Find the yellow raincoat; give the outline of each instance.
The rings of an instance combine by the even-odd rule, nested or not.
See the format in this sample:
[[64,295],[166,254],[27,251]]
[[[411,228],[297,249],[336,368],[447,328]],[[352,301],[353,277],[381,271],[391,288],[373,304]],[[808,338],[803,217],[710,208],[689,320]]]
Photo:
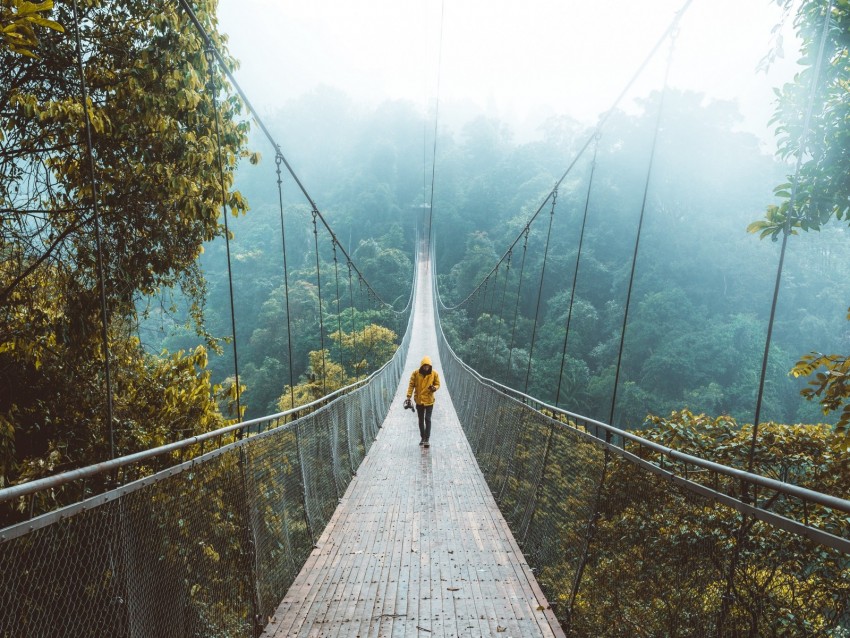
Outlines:
[[415,370],[411,375],[406,397],[409,399],[415,395],[414,399],[417,405],[433,405],[435,402],[434,394],[440,386],[440,381],[438,373],[432,368],[430,373],[426,375],[420,373],[421,366],[427,365],[431,366],[431,360],[427,355],[421,360],[420,369]]

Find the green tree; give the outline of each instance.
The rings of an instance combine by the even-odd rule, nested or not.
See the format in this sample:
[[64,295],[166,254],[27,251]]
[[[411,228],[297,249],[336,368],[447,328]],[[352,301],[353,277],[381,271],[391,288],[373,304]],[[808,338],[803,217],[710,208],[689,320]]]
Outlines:
[[[731,537],[741,520],[734,510],[675,487],[665,478],[654,476],[630,461],[613,458],[604,486],[599,514],[571,624],[573,635],[699,636],[715,625],[726,587]],[[723,635],[755,635],[841,636],[849,606],[845,557],[839,552],[812,545],[808,540],[770,525],[753,524],[734,567],[734,599]],[[764,423],[756,452],[755,473],[838,496],[847,493],[848,453],[824,454],[838,437],[829,426]],[[665,418],[653,417],[641,436],[660,444],[731,467],[746,468],[753,426],[739,424],[730,417],[713,418],[684,410]],[[830,510],[763,493],[759,505],[793,520],[803,521],[840,536],[847,533],[847,521]],[[572,565],[565,561],[546,570],[554,591],[570,591],[570,582],[559,582],[559,574],[570,574]],[[689,479],[718,490],[717,477],[694,471]],[[719,479],[729,483],[720,489],[735,491],[739,486],[737,479]]]
[[60,32],[64,31],[62,25],[44,16],[52,10],[54,4],[52,0],[46,0],[40,3],[35,3],[24,0],[4,0],[0,7],[0,44],[11,53],[34,58],[39,58],[33,51],[39,44],[36,26]]
[[[801,42],[801,71],[778,92],[778,100],[773,119],[779,138],[778,154],[785,160],[797,158],[798,171],[775,189],[781,203],[768,207],[764,219],[749,224],[748,231],[776,240],[782,233],[795,234],[799,231],[820,230],[831,220],[850,222],[850,131],[846,125],[850,114],[850,56],[846,35],[850,29],[850,6],[845,2],[830,3],[829,27],[824,31],[826,4],[815,0],[803,0],[796,10],[795,21],[796,32]],[[816,375],[801,392],[808,400],[818,399],[825,415],[841,409],[838,426],[844,432],[850,423],[850,355],[811,352],[801,358],[791,371],[797,377]],[[788,10],[794,5],[790,0],[776,0]],[[807,117],[811,103],[811,119]]]
[[[319,351],[311,351],[308,356],[309,362],[307,369],[300,382],[293,387],[286,385],[278,401],[279,410],[286,410],[318,400],[323,396],[346,386],[375,370],[389,360],[397,348],[396,335],[393,331],[376,324],[369,324],[361,329],[348,332],[338,330],[329,336],[339,346]],[[336,353],[341,361],[333,359]]]
[[[216,114],[203,42],[188,19],[173,3],[117,0],[81,3],[79,25],[75,25],[71,3],[57,3],[47,20],[48,4],[13,3],[19,17],[29,10],[42,17],[29,23],[45,27],[27,57],[8,45],[0,47],[0,206],[0,386],[0,456],[3,460],[2,484],[104,459],[110,454],[107,433],[114,429],[117,455],[222,423],[211,397],[216,392],[204,370],[207,354],[153,356],[145,353],[135,337],[135,299],[176,285],[194,302],[193,313],[198,322],[205,287],[196,263],[204,242],[221,235],[222,192],[229,213],[244,213],[248,206],[233,184],[233,170],[246,145],[247,123],[239,121],[240,106],[227,85],[216,84],[219,106]],[[99,274],[93,205],[96,201],[100,224],[105,295],[115,401],[114,424],[105,419]],[[215,22],[215,1],[195,3],[197,14],[231,65]],[[89,100],[82,105],[75,32],[79,28]],[[96,191],[91,187],[84,112],[91,121]],[[8,20],[10,3],[3,3],[3,22]],[[221,152],[224,184],[216,164]]]
[[331,338],[340,346],[342,361],[348,364],[351,369],[349,375],[355,378],[359,378],[376,370],[390,359],[395,352],[397,336],[395,332],[381,325],[372,323],[358,330],[353,330],[347,333],[338,331],[331,334]]
[[388,234],[384,241],[372,239],[361,241],[353,256],[361,271],[374,289],[386,301],[399,309],[403,306],[410,293],[410,285],[413,268],[411,260],[401,248],[403,241],[399,226],[395,226],[396,231]]

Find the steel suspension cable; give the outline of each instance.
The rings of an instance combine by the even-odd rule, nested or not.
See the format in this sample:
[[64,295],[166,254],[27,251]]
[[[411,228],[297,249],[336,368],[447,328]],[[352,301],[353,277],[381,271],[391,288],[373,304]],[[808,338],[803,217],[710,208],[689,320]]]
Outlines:
[[599,136],[597,136],[592,158],[584,209],[578,244],[571,291],[567,315],[562,353],[556,393],[555,406],[558,407],[564,369],[567,352],[567,345],[576,291],[578,273],[582,252],[591,192],[596,165],[598,149],[598,144]]
[[[187,0],[176,0],[187,15],[204,42],[206,48],[217,60],[224,73],[266,138],[275,150],[276,153],[314,212],[330,234],[335,238],[335,234],[313,199],[283,153],[280,146],[271,134],[260,116],[237,81],[225,60]],[[340,249],[347,260],[351,261],[356,272],[362,277],[362,273],[357,268],[350,256],[340,242]],[[376,297],[384,306],[393,307],[386,302],[372,290]],[[365,280],[366,285],[371,291],[371,285]]]
[[336,241],[334,240],[332,244],[333,250],[333,255],[336,295],[336,309],[338,329],[338,334],[337,349],[339,360],[343,373],[339,383],[345,386],[344,370],[345,372],[345,364],[342,347],[343,336],[341,319],[340,298],[338,262],[336,248]]
[[543,260],[541,270],[535,314],[532,331],[532,335],[529,349],[528,362],[525,380],[524,393],[528,393],[528,388],[532,365],[532,361],[540,310],[546,266],[547,262],[551,235],[557,200],[558,190],[556,186],[553,192],[550,216],[545,244]]
[[625,337],[630,307],[643,224],[645,216],[649,189],[657,146],[658,136],[668,86],[669,74],[672,62],[676,33],[672,33],[671,40],[665,72],[654,129],[646,175],[631,264],[621,331],[609,417],[609,423],[614,426],[614,416],[625,341]]
[[524,268],[527,252],[528,238],[530,227],[527,223],[524,231],[525,237],[523,248],[519,278],[517,289],[517,295],[514,314],[507,364],[507,374],[510,374],[513,348],[515,338],[518,313],[520,302],[523,276],[524,272]]
[[114,423],[110,354],[108,338],[109,315],[106,297],[105,269],[103,255],[103,246],[98,201],[98,194],[94,155],[91,121],[88,104],[89,100],[83,61],[77,0],[73,0],[74,25],[77,59],[84,120],[87,152],[88,175],[91,189],[91,196],[96,252],[96,264],[98,284],[98,292],[100,300],[102,352],[104,363],[106,410],[110,452],[110,458],[115,458]]
[[357,356],[357,336],[356,313],[356,307],[353,292],[352,269],[351,263],[347,263],[348,272],[349,291],[351,314],[351,319],[353,363],[353,369],[355,376],[355,381],[359,381],[359,370],[358,366],[359,362]]
[[317,221],[318,212],[314,209],[312,214],[316,260],[318,306],[320,349],[322,361],[322,377],[323,393],[327,395],[326,374],[326,362],[324,342],[324,330],[323,313],[321,289],[321,276]]
[[[512,252],[508,254],[506,262],[506,267],[502,292],[501,299],[499,305],[499,318],[492,342],[491,350],[495,353],[495,349],[501,336],[501,332],[503,323],[503,312],[505,304],[506,292],[509,278],[512,259]],[[502,379],[506,381],[508,379]]]
[[431,228],[432,230],[434,203],[434,193],[437,145],[439,113],[439,101],[441,77],[441,68],[445,1],[443,0],[441,4],[440,31],[438,55],[437,82],[435,101],[434,136],[432,154],[431,180],[429,205],[428,228],[428,243],[430,247],[432,239]]
[[[554,188],[546,196],[527,223],[528,226],[535,221],[552,196],[554,189],[559,187],[573,169],[579,160],[601,132],[607,122],[613,114],[622,100],[643,72],[646,67],[669,36],[675,32],[682,17],[694,0],[686,0],[674,17],[669,26],[659,38],[610,107],[603,115],[575,156],[561,176],[556,182]],[[516,246],[522,237],[522,230],[513,241],[497,263],[501,263],[506,257],[508,252]],[[472,292],[465,300],[453,306],[446,306],[440,299],[440,304],[444,309],[453,310],[464,304],[472,296]],[[485,277],[489,276],[492,270]]]
[[796,155],[796,164],[784,227],[779,260],[777,268],[760,375],[753,425],[753,430],[748,461],[748,471],[752,472],[759,425],[760,423],[766,377],[773,331],[788,240],[791,230],[791,222],[796,204],[803,156],[808,140],[816,95],[822,69],[825,46],[828,35],[834,0],[828,0],[823,23],[820,43],[813,76],[799,145]]
[[235,309],[230,242],[227,205],[227,190],[225,184],[225,177],[222,153],[222,147],[220,131],[218,101],[215,83],[215,74],[214,53],[209,48],[204,51],[208,65],[209,77],[208,85],[213,103],[213,114],[214,118],[217,154],[217,163],[219,174],[222,204],[222,212],[224,223],[230,309],[230,314],[233,344],[235,398],[237,407],[237,420],[241,420],[241,392],[239,374]]
[[281,167],[281,157],[276,154],[276,168],[281,230],[284,283],[284,289],[287,331],[288,359],[289,382],[291,407],[295,407],[292,338],[288,275],[287,256],[283,201],[283,196]]
[[[833,4],[833,0],[828,0],[815,67],[799,147],[797,151],[795,170],[786,218],[783,230],[783,235],[776,275],[760,375],[759,385],[747,466],[747,472],[754,473],[755,456],[769,353],[788,238],[791,232],[791,219],[796,204],[803,153],[808,140],[816,93],[821,71]],[[726,578],[725,588],[718,621],[718,631],[723,633],[731,608],[735,577],[742,549],[755,519],[743,514],[735,538],[735,543]],[[742,481],[741,490],[741,500],[748,505],[751,500],[749,483]]]

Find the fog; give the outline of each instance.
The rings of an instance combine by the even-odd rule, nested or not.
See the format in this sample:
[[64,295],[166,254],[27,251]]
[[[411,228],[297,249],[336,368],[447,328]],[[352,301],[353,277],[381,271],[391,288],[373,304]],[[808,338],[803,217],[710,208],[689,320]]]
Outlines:
[[[220,0],[221,29],[230,36],[230,52],[242,62],[236,77],[260,111],[267,113],[323,84],[339,89],[363,105],[374,105],[391,98],[413,101],[424,113],[433,113],[439,67],[439,97],[442,122],[454,128],[480,114],[507,121],[520,140],[539,135],[539,124],[552,115],[567,115],[589,124],[607,110],[683,4],[682,0],[607,3],[534,0],[524,3],[476,0],[462,2],[375,0],[367,3],[323,0],[307,3],[276,0]],[[773,139],[765,126],[772,112],[773,88],[794,76],[796,51],[790,20],[784,20],[780,8],[767,0],[695,0],[684,14],[674,50],[670,86],[701,92],[714,99],[735,100],[743,116],[741,127],[756,134],[770,147]],[[661,85],[667,56],[665,45],[627,97],[638,98]],[[785,42],[786,53],[765,72],[758,66],[775,44]]]
[[[590,126],[607,111],[672,21],[681,0],[607,4],[535,1],[522,5],[474,1],[446,3],[440,48],[441,2],[309,3],[222,0],[221,29],[230,35],[230,53],[243,63],[235,75],[349,251],[387,299],[402,298],[414,230],[410,211],[428,198],[434,106],[439,95],[440,130],[433,204],[441,290],[456,303],[468,295],[517,235],[574,156]],[[467,308],[449,321],[455,349],[484,374],[552,402],[562,349],[567,298],[574,294],[583,312],[570,345],[571,410],[608,420],[626,290],[642,197],[649,192],[625,344],[617,423],[640,423],[647,413],[666,414],[680,407],[752,420],[779,246],[746,233],[747,224],[761,217],[790,169],[771,155],[775,144],[766,124],[773,113],[774,88],[794,77],[797,49],[788,19],[769,1],[693,0],[676,37],[658,145],[650,175],[647,169],[670,46],[663,46],[606,124],[591,193],[589,152],[561,186],[549,263],[543,278],[544,231],[538,224],[530,232],[528,282],[521,291],[514,272],[509,293],[519,301],[514,344],[486,334],[489,309]],[[818,408],[798,396],[804,381],[788,378],[788,371],[803,352],[841,348],[849,279],[843,228],[795,239],[789,248],[775,327],[763,416],[785,423],[822,421]],[[279,316],[256,308],[280,308],[278,205],[273,162],[244,163],[236,184],[251,204],[252,214],[233,222],[239,302],[240,346],[248,351],[245,361],[246,400],[255,416],[276,409],[286,343],[269,343]],[[291,264],[310,283],[314,266],[309,211],[296,188],[284,188]],[[214,332],[227,333],[224,249],[218,244],[204,254]],[[305,373],[311,331],[300,330],[295,376]],[[580,212],[589,214],[582,266],[576,260]],[[765,71],[760,64],[782,39],[786,51]],[[211,363],[217,379],[231,373],[227,356]],[[258,149],[268,158],[272,152],[257,134]],[[537,331],[536,307],[543,309]]]

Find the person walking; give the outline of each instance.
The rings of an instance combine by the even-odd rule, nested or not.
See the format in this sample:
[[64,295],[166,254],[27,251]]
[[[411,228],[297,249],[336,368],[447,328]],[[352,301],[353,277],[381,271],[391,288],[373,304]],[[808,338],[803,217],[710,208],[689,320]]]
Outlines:
[[411,397],[414,397],[421,439],[419,446],[430,447],[431,417],[435,400],[435,393],[441,385],[438,373],[433,369],[430,357],[426,356],[421,361],[420,367],[411,374],[406,397],[405,405],[409,406]]

